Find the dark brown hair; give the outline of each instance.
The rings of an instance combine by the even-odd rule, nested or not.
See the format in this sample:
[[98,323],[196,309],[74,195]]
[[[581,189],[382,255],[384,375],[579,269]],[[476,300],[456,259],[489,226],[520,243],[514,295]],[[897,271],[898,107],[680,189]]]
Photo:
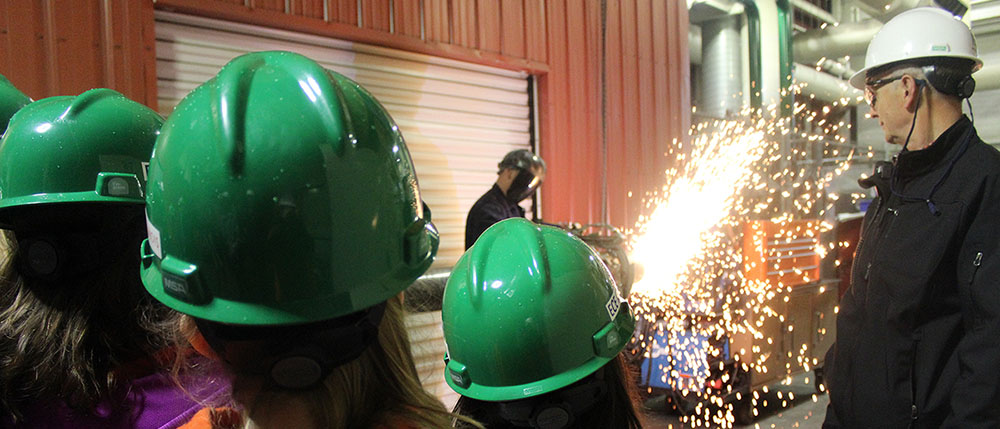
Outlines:
[[[115,371],[127,362],[151,356],[169,342],[168,328],[174,327],[174,313],[153,300],[140,283],[138,248],[141,236],[142,207],[127,212],[128,216],[115,217],[116,229],[114,239],[102,244],[100,268],[49,283],[20,275],[17,268],[18,246],[12,231],[0,231],[0,414],[0,418],[21,419],[27,407],[40,402],[62,400],[73,409],[89,413],[103,400],[116,398],[127,393],[117,387],[128,380],[129,376]],[[115,215],[126,214],[121,208]]]

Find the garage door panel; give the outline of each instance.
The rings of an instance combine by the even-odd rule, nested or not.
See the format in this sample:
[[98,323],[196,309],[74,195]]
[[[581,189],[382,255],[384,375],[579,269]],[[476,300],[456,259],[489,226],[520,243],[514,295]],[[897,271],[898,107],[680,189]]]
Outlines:
[[[527,86],[527,79],[512,80],[508,78],[512,73],[496,69],[486,73],[471,74],[466,70],[403,58],[397,55],[383,55],[373,54],[371,50],[354,49],[358,44],[341,45],[340,49],[251,34],[246,37],[232,37],[233,34],[242,34],[237,30],[243,26],[224,23],[229,32],[189,25],[162,22],[157,25],[157,39],[186,47],[181,52],[205,50],[208,58],[226,57],[218,53],[222,51],[242,52],[266,50],[286,50],[300,53],[327,65],[353,70],[357,73],[368,71],[420,77],[431,76],[435,80],[476,85],[488,88],[498,88],[526,94]],[[157,12],[157,17],[177,15]]]

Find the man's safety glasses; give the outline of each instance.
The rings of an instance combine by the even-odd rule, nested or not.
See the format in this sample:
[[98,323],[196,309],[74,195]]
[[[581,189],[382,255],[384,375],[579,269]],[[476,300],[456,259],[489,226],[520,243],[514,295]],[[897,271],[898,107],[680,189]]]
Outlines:
[[871,108],[875,108],[877,99],[876,94],[877,90],[886,85],[894,81],[901,79],[904,75],[900,75],[900,76],[885,78],[865,83],[864,93],[865,99]]

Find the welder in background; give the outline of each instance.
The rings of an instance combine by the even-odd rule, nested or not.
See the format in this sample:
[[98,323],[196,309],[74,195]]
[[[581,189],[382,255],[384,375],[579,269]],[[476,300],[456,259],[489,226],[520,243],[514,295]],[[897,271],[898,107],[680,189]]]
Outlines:
[[468,250],[485,230],[494,224],[502,220],[515,217],[525,217],[525,210],[517,204],[530,196],[543,182],[546,172],[546,166],[541,157],[525,149],[521,149],[508,152],[498,165],[499,169],[497,180],[490,190],[480,197],[470,210],[467,216],[465,238],[465,249]]

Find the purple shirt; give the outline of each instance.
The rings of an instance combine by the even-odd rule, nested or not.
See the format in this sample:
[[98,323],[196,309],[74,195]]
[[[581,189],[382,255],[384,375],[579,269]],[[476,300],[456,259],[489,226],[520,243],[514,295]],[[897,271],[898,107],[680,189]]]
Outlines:
[[189,421],[193,415],[207,404],[215,404],[227,400],[231,384],[217,371],[208,371],[203,376],[182,376],[182,382],[188,390],[187,394],[175,384],[168,373],[156,373],[134,379],[129,385],[129,391],[125,398],[125,403],[116,409],[109,401],[99,404],[94,414],[84,414],[70,408],[62,401],[36,404],[25,411],[24,420],[14,426],[8,419],[0,419],[0,427],[23,428],[126,429],[173,429]]

